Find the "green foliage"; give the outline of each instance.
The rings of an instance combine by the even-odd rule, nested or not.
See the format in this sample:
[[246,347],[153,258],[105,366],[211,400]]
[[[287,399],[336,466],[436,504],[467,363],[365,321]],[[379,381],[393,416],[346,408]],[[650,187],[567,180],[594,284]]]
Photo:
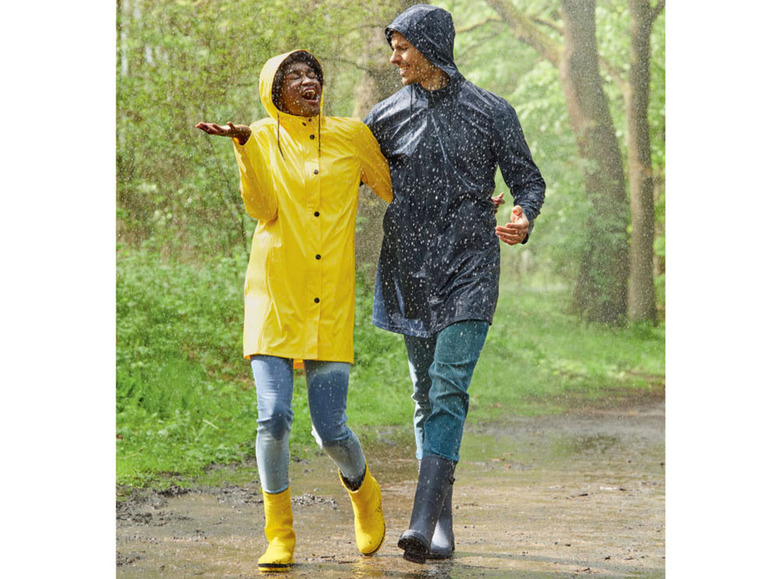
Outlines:
[[[117,264],[116,386],[117,474],[119,484],[141,485],[200,476],[211,463],[241,463],[253,457],[256,414],[254,388],[248,363],[241,356],[244,270],[254,223],[244,214],[230,141],[205,136],[193,126],[199,121],[251,123],[264,115],[256,92],[261,65],[273,55],[301,46],[315,52],[325,68],[325,113],[349,116],[362,71],[355,65],[363,51],[372,18],[368,7],[339,1],[175,0],[122,0],[118,3],[116,136],[118,257]],[[500,305],[471,388],[472,422],[494,419],[502,414],[558,411],[577,398],[601,397],[616,389],[649,389],[664,377],[664,329],[641,326],[614,330],[578,323],[565,312],[586,242],[583,233],[591,216],[578,155],[557,70],[516,39],[483,0],[438,1],[452,12],[458,29],[455,58],[466,77],[515,105],[533,154],[548,184],[547,199],[530,244],[515,250],[504,248]],[[354,364],[351,374],[348,411],[351,427],[367,431],[390,425],[410,429],[412,413],[411,387],[402,337],[374,328],[370,322],[371,296],[363,279],[357,290]],[[664,304],[665,142],[665,17],[658,18],[652,33],[650,124],[657,199],[658,304]],[[625,1],[613,0],[597,5],[598,43],[603,60],[625,72],[628,39]],[[291,448],[295,454],[314,451],[303,373],[296,374]],[[606,74],[606,90],[621,147],[625,139],[621,91]],[[559,3],[552,0],[526,0],[517,6],[545,21],[559,21]],[[544,31],[557,38],[557,31],[544,25]],[[527,288],[511,284],[524,278]],[[498,191],[506,190],[499,174]]]
[[[116,389],[117,479],[120,485],[158,484],[170,478],[182,485],[189,476],[200,476],[211,463],[244,462],[254,455],[256,403],[250,367],[241,355],[244,255],[213,260],[193,266],[164,260],[156,253],[122,249],[117,259]],[[355,338],[357,363],[352,370],[348,412],[357,414],[359,425],[401,425],[411,416],[410,386],[406,371],[394,372],[394,367],[406,368],[401,337],[374,329],[370,323],[371,298],[358,285]],[[317,449],[312,437],[304,373],[296,372],[293,405],[295,417],[290,443],[294,454],[303,454]]]
[[254,403],[250,385],[242,376],[246,366],[236,346],[240,343],[243,277],[243,257],[224,258],[196,267],[165,262],[156,253],[121,251],[117,259],[116,387],[117,481],[122,484],[139,484],[162,473],[196,474],[211,462],[241,460],[249,451],[249,436],[254,430]]
[[511,284],[504,287],[494,323],[491,327],[470,391],[474,410],[469,420],[493,420],[508,413],[531,414],[562,411],[575,404],[606,397],[617,391],[650,390],[664,385],[664,328],[643,325],[620,329],[614,329],[599,325],[579,324],[568,312],[571,297],[564,287],[516,286]]
[[[118,258],[117,317],[117,382],[116,386],[117,482],[122,485],[186,484],[190,477],[203,475],[212,463],[242,464],[253,459],[256,414],[254,389],[248,364],[240,357],[243,273],[241,258],[225,258],[197,266],[166,263],[153,253],[122,251]],[[525,286],[505,281],[496,316],[470,388],[471,402],[470,423],[495,420],[505,415],[559,412],[577,401],[600,398],[618,390],[650,390],[664,381],[664,328],[642,326],[613,330],[600,326],[580,325],[564,311],[569,297],[565,286],[544,286],[536,276]],[[391,425],[410,433],[413,406],[410,397],[412,390],[402,337],[376,328],[370,322],[372,295],[358,283],[355,331],[355,362],[351,374],[348,410],[350,427],[362,435]],[[318,451],[312,437],[305,382],[302,372],[296,374],[293,405],[295,417],[290,443],[294,456]],[[511,267],[503,267],[503,280],[516,279]]]
[[357,284],[356,313],[354,336],[355,363],[352,367],[350,380],[348,412],[352,424],[374,426],[400,425],[408,423],[411,419],[413,407],[410,397],[412,389],[402,336],[376,328],[371,323],[373,295],[365,289],[367,285],[360,277]]
[[[267,58],[294,48],[309,48],[321,58],[326,74],[325,109],[328,114],[344,114],[350,110],[353,87],[360,73],[347,64],[341,74],[340,47],[351,44],[351,31],[358,32],[363,10],[340,2],[270,2],[223,0],[202,3],[189,0],[134,1],[121,3],[118,10],[117,83],[117,187],[119,239],[135,248],[152,238],[154,246],[189,256],[214,255],[239,247],[246,250],[251,226],[244,214],[238,191],[238,177],[229,140],[211,138],[193,127],[199,121],[250,123],[264,116],[257,92],[259,71]],[[331,33],[331,23],[337,27],[339,34]],[[355,46],[347,54],[354,61]]]

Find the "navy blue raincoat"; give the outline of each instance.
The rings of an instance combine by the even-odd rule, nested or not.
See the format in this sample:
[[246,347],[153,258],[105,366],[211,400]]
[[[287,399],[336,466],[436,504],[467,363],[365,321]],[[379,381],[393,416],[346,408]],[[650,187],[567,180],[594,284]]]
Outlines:
[[505,182],[532,225],[539,214],[545,195],[545,183],[533,160],[514,109],[505,100],[468,82],[457,69],[453,59],[454,27],[451,15],[441,8],[416,4],[397,17],[385,31],[389,44],[393,30],[399,32],[428,59],[451,77],[447,87],[429,92],[418,84],[410,84],[375,106],[365,120],[378,141],[390,167],[394,197],[385,214],[383,224],[384,237],[378,265],[373,311],[373,323],[380,328],[410,336],[427,337],[460,320],[492,320],[498,297],[500,258],[493,202],[496,170],[500,166]]

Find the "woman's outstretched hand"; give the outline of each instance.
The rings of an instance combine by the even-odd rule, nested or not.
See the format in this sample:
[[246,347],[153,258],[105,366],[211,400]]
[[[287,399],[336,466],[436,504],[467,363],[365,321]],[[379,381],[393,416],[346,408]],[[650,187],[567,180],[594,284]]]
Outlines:
[[229,120],[226,125],[219,125],[215,123],[199,122],[195,127],[210,135],[228,137],[237,139],[241,145],[245,144],[251,135],[251,128],[246,125],[235,125]]

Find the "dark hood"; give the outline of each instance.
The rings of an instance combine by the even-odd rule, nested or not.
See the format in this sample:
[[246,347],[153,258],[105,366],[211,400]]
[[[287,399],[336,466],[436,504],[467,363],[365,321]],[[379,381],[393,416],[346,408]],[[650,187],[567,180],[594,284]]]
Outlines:
[[454,62],[453,54],[455,30],[451,14],[445,10],[441,8],[424,4],[417,4],[409,8],[399,15],[385,30],[386,38],[391,47],[391,34],[395,31],[400,33],[432,63],[438,67],[451,77],[456,76],[459,72]]

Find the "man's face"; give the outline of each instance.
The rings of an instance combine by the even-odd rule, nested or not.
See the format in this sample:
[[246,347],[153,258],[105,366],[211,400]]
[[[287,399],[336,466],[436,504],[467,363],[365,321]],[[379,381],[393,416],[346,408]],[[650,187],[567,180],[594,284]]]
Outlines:
[[436,74],[436,69],[425,56],[418,51],[403,35],[398,32],[394,31],[391,37],[391,44],[393,51],[390,61],[398,67],[401,79],[403,85],[408,85],[416,83],[422,83],[430,79],[433,74]]
[[290,114],[303,117],[313,117],[320,114],[322,86],[313,68],[302,62],[294,62],[284,68],[284,76],[281,87],[281,109]]

